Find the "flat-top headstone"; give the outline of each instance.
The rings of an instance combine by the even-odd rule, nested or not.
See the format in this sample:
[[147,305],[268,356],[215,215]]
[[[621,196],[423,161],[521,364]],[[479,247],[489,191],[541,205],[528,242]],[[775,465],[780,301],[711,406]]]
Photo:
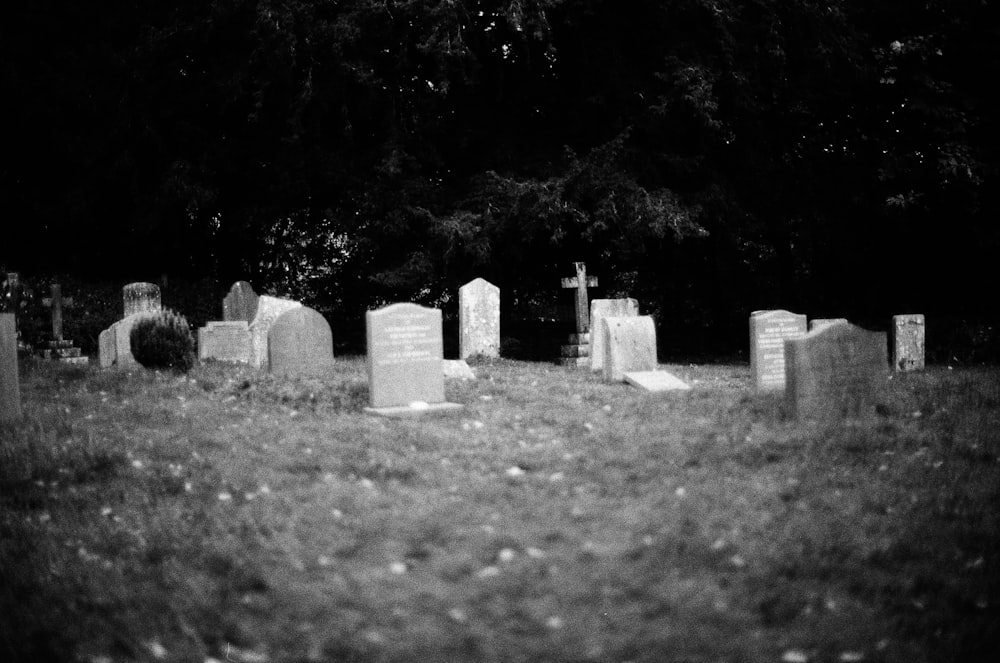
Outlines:
[[689,390],[692,388],[679,378],[668,372],[656,370],[654,371],[645,371],[629,372],[624,374],[624,379],[626,383],[646,391],[655,392],[681,390]]
[[269,371],[277,375],[294,376],[317,376],[325,374],[334,364],[332,332],[329,324],[321,314],[310,308],[301,306],[282,313],[275,321],[268,332]]
[[837,323],[821,327],[803,336],[785,340],[786,400],[793,414],[800,418],[862,417],[870,415],[887,383],[889,370],[887,352],[886,334],[882,332],[871,332],[847,323]]
[[590,303],[590,328],[592,332],[590,340],[591,345],[590,352],[590,365],[592,370],[602,370],[604,358],[604,337],[602,333],[601,320],[608,317],[633,317],[638,316],[638,301],[632,298],[623,298],[619,299],[593,299]]
[[923,315],[919,314],[894,315],[892,333],[893,341],[893,356],[892,365],[894,370],[901,372],[925,369],[925,320]]
[[134,313],[117,322],[113,326],[113,334],[115,341],[115,365],[124,368],[132,368],[140,366],[131,351],[131,332],[134,326],[141,320],[155,316],[156,312],[145,311]]
[[197,331],[198,357],[200,361],[213,360],[249,364],[252,352],[251,337],[248,323],[244,320],[235,320],[231,321],[211,321]]
[[807,316],[783,310],[754,311],[751,315],[749,323],[750,335],[750,354],[751,372],[754,386],[758,391],[773,390],[781,390],[785,388],[785,360],[784,339],[800,337],[807,333]]
[[606,317],[602,319],[604,339],[604,352],[603,373],[604,379],[619,382],[624,380],[624,374],[628,372],[656,370],[657,364],[655,327],[651,316],[636,316],[634,317]]
[[845,318],[832,318],[830,319],[811,319],[808,323],[808,331],[812,331],[822,326],[843,322],[850,322]]
[[14,313],[0,313],[0,421],[14,421],[21,417],[21,411],[17,354],[17,339]]
[[250,365],[256,368],[266,368],[268,360],[268,334],[271,327],[280,315],[287,311],[303,306],[297,301],[263,295],[258,298],[258,305],[256,314],[249,326],[251,337],[251,350]]
[[155,284],[143,282],[137,282],[123,286],[123,300],[124,310],[123,319],[136,313],[151,312],[157,312],[161,310],[161,299],[160,288]]
[[491,357],[499,357],[500,335],[500,289],[482,278],[477,278],[459,288],[459,356],[463,359],[474,356]]
[[249,283],[245,281],[237,281],[233,285],[223,301],[223,321],[237,321],[242,320],[248,323],[252,322],[257,312],[259,298]]

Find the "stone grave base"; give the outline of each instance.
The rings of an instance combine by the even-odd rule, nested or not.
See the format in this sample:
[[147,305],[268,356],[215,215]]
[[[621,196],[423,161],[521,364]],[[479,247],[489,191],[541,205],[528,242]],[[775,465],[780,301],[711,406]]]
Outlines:
[[625,382],[632,386],[651,392],[656,392],[680,390],[691,390],[690,386],[675,376],[668,372],[664,371],[638,371],[624,373],[624,378]]
[[384,407],[380,408],[370,407],[363,408],[365,412],[372,415],[393,418],[415,417],[427,414],[441,414],[458,412],[464,409],[464,405],[456,403],[446,402],[427,404],[426,403],[414,404],[407,406]]
[[589,368],[591,360],[589,356],[585,356],[583,357],[575,357],[571,358],[567,357],[560,358],[558,363],[562,366],[578,368],[581,367],[585,367]]

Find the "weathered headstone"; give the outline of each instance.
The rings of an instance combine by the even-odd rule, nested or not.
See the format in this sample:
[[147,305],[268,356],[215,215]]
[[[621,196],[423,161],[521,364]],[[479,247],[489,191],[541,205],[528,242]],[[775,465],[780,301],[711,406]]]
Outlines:
[[114,325],[102,331],[99,335],[99,364],[101,368],[107,368],[113,366],[117,357],[117,345],[115,327]]
[[602,370],[604,357],[604,336],[601,332],[601,320],[608,317],[633,317],[639,315],[637,299],[629,298],[620,299],[595,299],[590,301],[590,327],[592,334],[590,339],[591,343],[590,365],[592,370]]
[[925,320],[923,315],[919,314],[894,315],[892,332],[893,340],[893,355],[892,366],[895,371],[901,372],[925,369]]
[[821,327],[803,336],[785,339],[786,400],[792,413],[799,418],[863,417],[871,413],[886,385],[889,371],[888,364],[886,334],[882,332],[871,332],[847,323],[837,323]]
[[136,313],[157,312],[161,310],[161,297],[159,287],[155,284],[143,282],[137,282],[123,286],[123,301],[124,307],[123,320]]
[[684,390],[691,390],[690,386],[669,372],[656,370],[657,371],[644,371],[628,372],[624,374],[624,381],[631,385],[646,391],[654,392]]
[[806,315],[795,314],[785,310],[754,311],[751,315],[749,323],[750,333],[750,353],[751,373],[754,386],[758,391],[771,390],[781,390],[785,388],[785,360],[784,339],[802,336],[807,333]]
[[63,307],[70,307],[74,304],[72,297],[62,297],[60,284],[54,282],[50,287],[51,296],[42,300],[43,305],[51,308],[52,324],[52,339],[47,343],[48,347],[42,350],[41,356],[45,359],[54,359],[64,363],[84,364],[88,363],[88,358],[82,355],[80,348],[74,347],[72,341],[63,338]]
[[140,366],[131,351],[131,332],[133,328],[139,321],[156,315],[157,311],[142,311],[128,316],[112,325],[115,342],[115,365],[122,368],[132,368]]
[[656,370],[657,362],[655,327],[651,316],[635,316],[633,317],[603,317],[604,341],[604,359],[602,368],[604,379],[619,382],[624,380],[624,374],[628,372]]
[[268,368],[271,373],[286,376],[318,376],[327,373],[334,363],[332,332],[329,324],[319,312],[304,306],[300,306],[282,313],[275,321],[268,333]]
[[443,376],[447,379],[475,380],[476,378],[474,373],[465,360],[443,360]]
[[198,351],[198,357],[200,361],[213,360],[246,364],[250,362],[252,347],[248,322],[244,320],[234,320],[232,321],[215,321],[207,322],[205,327],[198,329],[197,335]]
[[372,413],[391,415],[455,409],[463,407],[453,403],[446,403],[444,394],[442,320],[441,311],[409,303],[399,303],[366,314],[367,364],[371,407],[365,410]]
[[15,317],[13,313],[0,313],[0,421],[13,421],[19,419],[21,415],[21,410],[17,352],[17,338],[15,322]]
[[585,262],[575,262],[574,266],[576,273],[575,277],[562,278],[561,282],[562,288],[575,290],[574,316],[575,333],[570,334],[569,343],[561,346],[561,355],[560,364],[567,366],[586,366],[590,364],[591,349],[590,344],[590,327],[588,293],[588,287],[597,287],[599,283],[597,277],[587,277]]
[[459,288],[459,356],[463,359],[474,356],[491,357],[499,357],[500,335],[500,292],[498,287],[481,278],[477,278]]
[[289,310],[303,306],[296,301],[263,295],[259,297],[256,315],[249,326],[251,337],[251,354],[250,365],[256,368],[266,368],[268,360],[268,334],[272,325],[280,315]]
[[812,331],[826,325],[843,322],[848,322],[847,318],[831,318],[829,319],[811,319],[808,323],[808,331]]
[[223,321],[237,321],[242,320],[251,323],[256,315],[257,311],[259,298],[249,283],[245,281],[237,281],[233,285],[223,301]]

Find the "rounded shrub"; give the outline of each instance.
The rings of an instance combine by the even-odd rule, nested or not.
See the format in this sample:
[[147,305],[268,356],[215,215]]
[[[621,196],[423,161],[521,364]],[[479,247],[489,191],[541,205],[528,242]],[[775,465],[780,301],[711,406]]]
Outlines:
[[161,369],[169,369],[185,373],[192,368],[195,360],[194,343],[187,320],[182,315],[170,310],[163,310],[141,320],[134,325],[130,334],[131,351],[136,361],[146,368]]

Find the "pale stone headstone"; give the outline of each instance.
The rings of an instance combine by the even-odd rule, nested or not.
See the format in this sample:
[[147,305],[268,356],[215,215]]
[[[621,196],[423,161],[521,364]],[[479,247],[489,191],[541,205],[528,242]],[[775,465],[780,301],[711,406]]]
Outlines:
[[475,356],[499,358],[500,336],[500,289],[482,278],[477,278],[459,288],[459,356],[463,359]]
[[923,315],[919,314],[894,315],[892,332],[893,344],[893,356],[892,365],[894,370],[901,372],[925,369],[925,320]]
[[144,311],[134,313],[117,322],[113,326],[113,333],[115,341],[115,365],[122,368],[134,368],[140,365],[131,353],[131,332],[133,328],[139,321],[155,316],[157,312]]
[[256,315],[258,304],[258,296],[247,281],[237,281],[233,285],[223,301],[223,321],[237,321],[242,320],[251,323]]
[[657,357],[655,327],[651,316],[635,316],[633,317],[606,317],[602,319],[604,332],[604,352],[603,373],[604,379],[618,382],[623,381],[625,372],[652,371],[657,369]]
[[251,337],[251,356],[250,365],[256,368],[266,368],[268,359],[268,334],[272,325],[280,315],[288,311],[302,306],[300,302],[263,295],[258,298],[258,305],[256,314],[249,326]]
[[447,379],[475,380],[476,378],[474,373],[465,360],[443,360],[443,376]]
[[334,363],[332,332],[329,324],[319,312],[304,306],[300,306],[282,313],[275,321],[268,333],[268,370],[274,374],[288,376],[318,376],[327,373]]
[[99,335],[99,364],[101,368],[106,368],[111,367],[115,363],[117,356],[117,351],[116,330],[114,324],[110,327],[102,331]]
[[0,313],[0,421],[13,421],[19,419],[21,415],[20,393],[17,354],[17,337],[14,313]]
[[812,331],[822,326],[843,322],[848,322],[847,318],[832,318],[830,319],[811,319],[808,323],[808,331]]
[[751,314],[749,323],[750,335],[750,359],[753,384],[758,391],[773,390],[783,390],[785,386],[785,360],[784,339],[802,336],[807,333],[807,319],[805,315],[797,314],[784,310],[755,311]]
[[441,311],[409,303],[400,303],[366,313],[367,365],[371,407],[365,410],[377,414],[400,414],[462,408],[459,404],[445,403],[444,391],[442,321]]
[[250,362],[252,347],[248,322],[244,320],[212,321],[207,323],[205,327],[198,329],[197,335],[198,351],[198,357],[200,361],[213,360],[246,364]]
[[655,392],[681,390],[689,390],[692,388],[679,378],[668,372],[656,370],[654,371],[628,372],[624,374],[624,379],[626,383],[646,391]]
[[155,284],[143,282],[135,282],[123,287],[124,319],[136,313],[151,312],[157,312],[161,310],[161,301],[160,288]]
[[887,383],[889,373],[886,334],[882,332],[871,332],[847,323],[837,323],[821,327],[803,336],[784,340],[786,381],[786,400],[792,413],[798,418],[862,417],[871,413]]
[[637,299],[629,298],[619,299],[595,299],[590,301],[590,329],[592,329],[590,355],[590,365],[592,370],[602,370],[604,357],[604,338],[602,332],[601,320],[607,317],[631,317],[638,316],[639,312]]

